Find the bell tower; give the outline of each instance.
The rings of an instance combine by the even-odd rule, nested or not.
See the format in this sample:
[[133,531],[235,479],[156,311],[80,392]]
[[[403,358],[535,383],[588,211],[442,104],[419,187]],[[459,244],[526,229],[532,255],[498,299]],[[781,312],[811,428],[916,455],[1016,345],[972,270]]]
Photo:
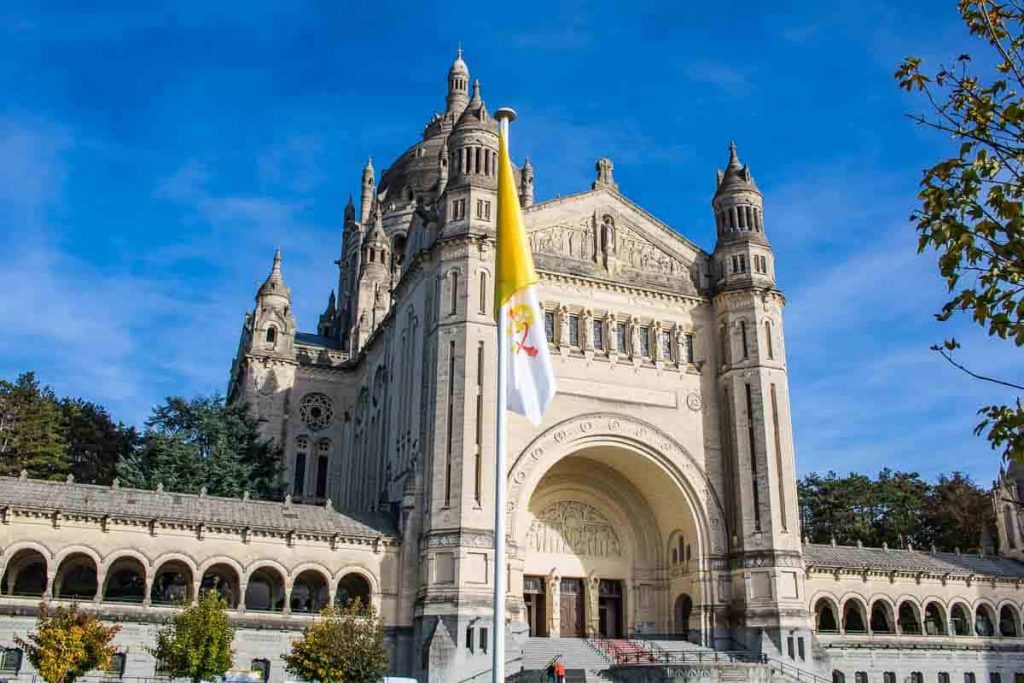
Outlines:
[[728,481],[730,521],[731,590],[734,606],[730,615],[732,632],[753,649],[772,649],[762,636],[767,636],[782,657],[790,636],[810,638],[802,564],[795,468],[782,319],[785,301],[774,280],[774,255],[765,233],[762,195],[747,165],[741,162],[733,142],[725,171],[718,171],[716,191],[712,201],[718,238],[712,255],[713,301],[718,339],[717,370],[722,429],[722,449]]

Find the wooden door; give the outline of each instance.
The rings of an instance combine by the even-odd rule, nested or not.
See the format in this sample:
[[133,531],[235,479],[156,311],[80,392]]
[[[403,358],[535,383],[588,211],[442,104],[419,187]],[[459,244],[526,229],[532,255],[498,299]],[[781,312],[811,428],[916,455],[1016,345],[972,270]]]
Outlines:
[[528,576],[524,578],[524,601],[527,611],[527,619],[530,637],[543,637],[547,635],[547,628],[545,584],[543,577]]
[[560,636],[565,637],[582,637],[584,633],[584,596],[582,579],[562,578],[560,586]]

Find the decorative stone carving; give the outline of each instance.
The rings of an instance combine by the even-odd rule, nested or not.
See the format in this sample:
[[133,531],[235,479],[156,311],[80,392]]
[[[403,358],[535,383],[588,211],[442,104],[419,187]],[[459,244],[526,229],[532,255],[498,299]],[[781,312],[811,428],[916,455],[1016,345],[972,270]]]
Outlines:
[[619,557],[622,553],[621,544],[612,524],[593,507],[577,501],[563,501],[551,505],[534,520],[529,531],[527,543],[532,550],[545,553],[574,554],[580,556],[605,557]]
[[303,397],[300,404],[300,416],[303,422],[310,430],[315,432],[327,428],[333,420],[333,403],[329,397],[321,393],[311,393]]
[[546,253],[583,260],[592,260],[594,256],[594,232],[591,219],[587,218],[573,224],[560,224],[535,230],[529,234],[530,248],[535,253]]
[[692,392],[686,396],[686,404],[689,409],[694,412],[697,412],[701,410],[703,406],[703,401],[700,395],[696,392]]

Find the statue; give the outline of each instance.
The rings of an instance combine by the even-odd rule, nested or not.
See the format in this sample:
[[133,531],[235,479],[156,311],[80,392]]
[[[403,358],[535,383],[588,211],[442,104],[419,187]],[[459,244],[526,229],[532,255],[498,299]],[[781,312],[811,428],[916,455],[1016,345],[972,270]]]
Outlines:
[[570,337],[569,334],[569,315],[567,307],[564,306],[559,309],[559,333],[558,346],[563,347],[568,345]]
[[600,229],[600,245],[603,258],[603,264],[607,270],[609,267],[609,260],[615,257],[616,249],[616,239],[614,222],[611,216],[604,216]]
[[640,338],[640,328],[635,318],[630,323],[631,334],[630,343],[630,355],[634,357],[639,357],[641,345]]

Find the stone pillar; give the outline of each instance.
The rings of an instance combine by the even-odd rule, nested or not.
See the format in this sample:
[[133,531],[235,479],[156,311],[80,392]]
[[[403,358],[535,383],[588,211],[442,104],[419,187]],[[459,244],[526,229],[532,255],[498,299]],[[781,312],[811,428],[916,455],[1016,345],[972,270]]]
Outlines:
[[238,587],[239,593],[237,607],[237,611],[241,614],[245,614],[246,609],[245,604],[245,596],[247,589],[247,582],[241,581],[241,579]]
[[548,627],[549,637],[560,637],[560,575],[553,573],[548,577],[548,586],[546,598],[546,610],[548,613]]

